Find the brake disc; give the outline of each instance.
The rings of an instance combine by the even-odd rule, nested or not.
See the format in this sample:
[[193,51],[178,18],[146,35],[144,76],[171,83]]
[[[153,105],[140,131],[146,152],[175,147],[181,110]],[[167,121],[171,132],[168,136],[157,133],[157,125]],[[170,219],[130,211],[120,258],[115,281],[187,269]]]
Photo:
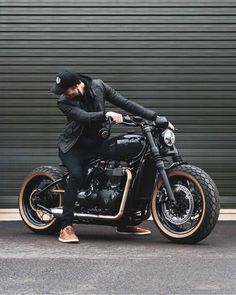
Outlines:
[[[180,225],[185,223],[191,218],[194,208],[194,199],[192,194],[188,188],[183,185],[179,184],[175,184],[173,187],[173,191],[176,198],[177,204],[175,205],[171,205],[164,201],[161,205],[163,214],[166,219],[166,220],[175,225]],[[182,206],[180,205],[185,205],[185,212],[179,212],[178,206]]]

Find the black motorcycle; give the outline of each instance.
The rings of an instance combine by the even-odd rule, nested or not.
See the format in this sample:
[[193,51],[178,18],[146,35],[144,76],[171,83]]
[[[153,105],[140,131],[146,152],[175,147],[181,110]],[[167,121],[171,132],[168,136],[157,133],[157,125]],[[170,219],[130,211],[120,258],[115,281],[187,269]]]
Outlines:
[[[150,122],[136,116],[125,116],[123,124],[128,126],[141,127],[142,135],[132,132],[106,139],[101,146],[96,157],[91,160],[86,173],[83,190],[78,190],[74,213],[74,223],[79,223],[117,226],[121,224],[128,224],[137,225],[146,220],[152,215],[156,225],[163,235],[171,241],[179,243],[196,243],[207,237],[213,229],[218,219],[220,206],[219,201],[219,195],[216,185],[206,172],[201,169],[183,161],[175,145],[175,133],[165,125]],[[56,233],[60,230],[62,213],[63,193],[69,177],[65,167],[42,166],[33,170],[25,180],[20,191],[19,202],[19,210],[22,218],[26,225],[33,231],[40,234]],[[106,136],[110,131],[112,122],[108,121],[108,128],[103,130],[102,135]]]

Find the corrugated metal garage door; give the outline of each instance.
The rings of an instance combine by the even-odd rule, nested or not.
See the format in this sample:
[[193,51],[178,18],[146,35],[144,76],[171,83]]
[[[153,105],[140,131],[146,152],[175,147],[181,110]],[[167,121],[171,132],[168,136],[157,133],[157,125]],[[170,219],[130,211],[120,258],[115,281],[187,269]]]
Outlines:
[[[1,145],[0,150],[0,207],[16,207],[19,188],[24,178],[30,170],[39,165],[58,163],[56,141],[65,119],[57,108],[56,99],[48,92],[57,72],[66,67],[74,68],[81,72],[105,80],[127,97],[155,110],[161,115],[166,115],[180,131],[177,135],[178,144],[186,160],[205,169],[215,179],[221,194],[221,204],[229,206],[236,205],[236,193],[235,182],[236,174],[235,145],[236,107],[235,92],[236,62],[235,58],[236,46],[236,10],[235,1],[167,0],[137,0],[63,1],[59,0],[27,1],[0,1],[0,99],[1,103],[0,130]],[[116,128],[117,133],[122,130]]]

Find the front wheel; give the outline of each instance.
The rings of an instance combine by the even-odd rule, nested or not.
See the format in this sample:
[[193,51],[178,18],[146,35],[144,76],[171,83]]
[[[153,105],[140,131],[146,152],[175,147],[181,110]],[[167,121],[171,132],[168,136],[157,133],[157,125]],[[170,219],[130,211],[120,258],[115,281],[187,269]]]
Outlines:
[[168,178],[176,199],[176,204],[171,203],[168,198],[166,190],[161,179],[156,184],[152,198],[152,214],[155,222],[162,234],[170,240],[179,243],[196,243],[207,237],[213,229],[218,219],[220,206],[219,199],[219,194],[215,184],[208,174],[199,168],[191,165],[181,165],[172,169],[167,172]]

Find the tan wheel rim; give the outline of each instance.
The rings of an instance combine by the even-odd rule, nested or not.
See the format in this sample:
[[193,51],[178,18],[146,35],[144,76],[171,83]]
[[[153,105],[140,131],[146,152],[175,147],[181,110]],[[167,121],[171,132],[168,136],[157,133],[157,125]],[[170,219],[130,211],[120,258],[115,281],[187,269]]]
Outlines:
[[200,219],[195,227],[187,233],[179,234],[174,233],[169,230],[164,226],[163,225],[157,213],[156,203],[162,182],[163,184],[162,180],[159,180],[156,185],[155,188],[152,198],[152,212],[153,218],[159,228],[167,235],[174,238],[185,238],[192,235],[199,228],[202,223],[203,219],[205,215],[206,205],[205,199],[205,195],[201,186],[197,180],[191,175],[185,172],[181,171],[173,171],[169,173],[168,172],[168,177],[178,176],[182,176],[190,180],[196,185],[199,190],[201,194],[202,205],[202,214]]
[[[49,223],[45,224],[45,226],[42,225],[38,226],[35,225],[31,222],[29,220],[25,213],[25,210],[23,204],[24,196],[24,192],[28,184],[33,178],[43,176],[54,181],[56,180],[54,179],[46,173],[41,173],[43,172],[37,173],[38,172],[31,174],[24,182],[21,188],[19,198],[19,210],[22,218],[26,224],[30,227],[34,229],[45,229],[51,226],[56,220],[56,218],[53,218]],[[59,196],[59,204],[58,206],[60,207],[62,203],[62,197],[60,193]],[[57,186],[58,185],[54,186],[57,187]]]

